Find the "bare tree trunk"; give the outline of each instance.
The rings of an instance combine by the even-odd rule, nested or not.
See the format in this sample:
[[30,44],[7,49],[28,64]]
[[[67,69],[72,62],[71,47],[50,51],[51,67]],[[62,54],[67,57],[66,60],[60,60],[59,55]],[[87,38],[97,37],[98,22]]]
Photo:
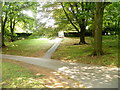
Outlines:
[[[86,44],[85,39],[86,25],[85,17],[83,17],[80,21],[78,18],[75,13],[75,12],[73,12],[77,22],[79,23],[79,26],[81,30],[79,34],[80,38],[80,40],[79,44]],[[84,6],[82,1],[81,5],[82,7],[82,13],[85,12]],[[78,14],[79,12],[77,3],[74,3],[76,7],[76,11]],[[73,11],[73,10],[72,9],[72,11]]]
[[5,29],[5,25],[7,21],[7,13],[6,11],[5,17],[4,21],[2,15],[1,18],[1,27],[2,39],[2,47],[4,47],[5,46],[4,41],[4,35]]
[[85,37],[81,31],[80,36],[80,40],[79,44],[86,44],[85,39]]
[[85,25],[85,20],[86,19],[82,20],[82,24],[80,26],[81,30],[80,35],[80,40],[79,44],[86,44],[85,39],[86,26]]
[[103,18],[102,20],[103,16],[104,8],[101,6],[103,6],[103,2],[97,2],[96,5],[95,19],[95,24],[94,22],[95,27],[95,31],[94,34],[95,32],[94,37],[94,55],[99,56],[103,54],[102,47],[102,26]]
[[102,28],[103,18],[104,10],[105,6],[110,4],[111,3],[103,2],[96,2],[96,6],[95,17],[95,24],[94,22],[95,27],[95,31],[94,34],[95,32],[94,37],[94,50],[93,55],[99,56],[103,54],[102,45]]
[[1,16],[1,36],[2,34],[1,38],[2,42],[2,46],[5,46],[4,41],[4,34],[3,21]]
[[11,40],[13,43],[14,39],[14,30],[15,26],[16,22],[15,24],[15,18],[14,21],[11,17],[10,21],[10,25],[11,35]]
[[2,40],[2,47],[4,47],[5,46],[4,41],[4,31],[3,20],[1,20],[1,30],[2,38],[1,36]]

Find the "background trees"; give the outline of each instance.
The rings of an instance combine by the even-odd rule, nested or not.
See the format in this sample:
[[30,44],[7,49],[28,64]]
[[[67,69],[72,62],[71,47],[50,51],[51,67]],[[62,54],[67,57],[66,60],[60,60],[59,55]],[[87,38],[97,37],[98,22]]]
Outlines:
[[[103,54],[102,47],[102,32],[104,31],[106,32],[105,34],[107,34],[109,32],[116,30],[117,30],[118,14],[117,7],[118,9],[117,3],[112,3],[100,2],[96,3],[86,2],[63,2],[65,3],[56,4],[55,4],[57,8],[56,8],[53,10],[54,14],[53,16],[55,19],[58,26],[58,28],[63,29],[67,29],[72,30],[73,28],[78,32],[80,37],[80,41],[79,44],[85,44],[85,36],[86,28],[92,29],[93,34],[94,38],[94,51],[92,55],[96,55],[98,56]],[[61,9],[60,5],[61,4],[62,8]],[[111,17],[116,17],[114,18],[109,18]],[[105,9],[105,13],[104,15],[104,11]],[[106,28],[107,29],[107,33],[106,30]],[[116,31],[114,33],[115,35]],[[62,10],[63,7],[63,12]],[[58,11],[58,15],[57,13]],[[110,4],[112,5],[109,5]],[[108,8],[105,8],[106,7]],[[116,13],[113,13],[114,12]]]
[[[109,33],[112,34],[116,34],[118,33],[119,25],[119,7],[120,9],[119,3],[115,3],[115,2],[108,5],[110,3],[100,2],[97,3],[93,2],[61,2],[63,3],[57,2],[42,3],[32,2],[5,2],[1,4],[3,5],[2,9],[3,13],[1,18],[2,38],[2,46],[5,46],[4,41],[4,40],[6,36],[9,41],[14,41],[15,39],[15,31],[19,31],[18,27],[23,29],[23,31],[28,31],[33,33],[33,36],[52,36],[57,35],[57,32],[62,30],[63,31],[74,31],[78,32],[80,39],[79,45],[80,44],[86,44],[85,37],[86,30],[87,31],[91,32],[94,34],[92,35],[94,38],[94,45],[93,55],[98,55],[98,56],[103,54],[102,47],[102,34],[104,31],[104,34],[108,35]],[[25,12],[28,11],[29,11],[33,12],[33,16]]]
[[[86,26],[87,26],[89,22],[87,21],[89,21],[91,17],[90,17],[92,9],[93,8],[89,8],[93,5],[93,3],[83,2],[68,2],[64,3],[61,3],[61,5],[63,9],[65,17],[64,15],[64,22],[66,19],[66,24],[70,24],[71,24],[74,29],[78,32],[80,37],[80,41],[79,44],[86,44],[85,39]],[[61,8],[58,8],[58,10],[61,9]],[[71,25],[67,26],[69,27]],[[63,21],[62,19],[61,21]],[[62,15],[63,17],[63,14]]]
[[117,34],[118,32],[118,28],[119,24],[118,26],[119,20],[119,10],[120,8],[119,3],[117,3],[113,2],[113,3],[109,5],[105,8],[103,20],[103,26],[104,30],[108,36],[108,32],[110,34]]
[[6,35],[7,37],[10,36],[11,41],[14,41],[14,32],[16,28],[15,29],[16,24],[18,26],[17,22],[18,23],[20,24],[20,23],[25,27],[27,28],[31,26],[32,27],[34,27],[35,22],[35,18],[34,17],[30,17],[23,14],[22,10],[24,10],[31,9],[35,14],[36,10],[36,7],[33,7],[38,4],[35,2],[3,2],[2,5],[2,20],[1,24],[2,30],[2,46],[5,46],[4,41]]

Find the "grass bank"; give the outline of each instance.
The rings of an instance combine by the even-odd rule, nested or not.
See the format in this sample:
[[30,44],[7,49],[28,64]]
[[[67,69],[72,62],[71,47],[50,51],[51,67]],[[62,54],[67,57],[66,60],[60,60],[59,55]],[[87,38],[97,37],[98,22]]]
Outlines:
[[79,42],[79,38],[64,38],[64,39],[61,43],[59,47],[55,53],[53,54],[52,58],[55,59],[62,60],[68,62],[75,62],[89,64],[101,65],[108,66],[118,66],[118,41],[117,36],[103,36],[103,50],[105,54],[105,55],[97,57],[93,57],[89,56],[93,51],[93,39],[90,37],[86,37],[86,42],[90,43],[87,45],[88,44],[84,45],[74,45],[74,44]]
[[[49,69],[37,66],[30,64],[25,63],[23,62],[11,60],[5,59],[3,59],[2,66],[2,82],[0,82],[0,84],[2,87],[3,88],[75,88],[73,87],[79,88],[83,88],[83,86],[82,86],[77,82],[67,78],[68,77],[63,76],[57,72],[54,71]],[[71,84],[75,84],[76,85],[71,85]]]
[[[3,73],[2,71],[3,75],[2,73],[2,82],[3,80],[2,85],[2,87],[5,88],[33,88],[31,87],[36,88],[38,87],[41,88],[45,87],[44,83],[45,85],[44,81],[43,83],[44,79],[39,79],[39,81],[36,81],[36,79],[37,77],[31,73],[28,69],[21,67],[23,66],[18,65],[8,62],[3,62],[2,65],[3,66],[2,69]],[[41,76],[43,75],[38,75]],[[40,82],[41,80],[41,84]]]
[[38,57],[43,56],[43,55],[52,45],[54,43],[49,41],[51,40],[41,38],[39,39],[30,39],[20,40],[13,42],[6,42],[6,46],[8,47],[3,48],[2,51],[3,54],[18,55],[25,56]]

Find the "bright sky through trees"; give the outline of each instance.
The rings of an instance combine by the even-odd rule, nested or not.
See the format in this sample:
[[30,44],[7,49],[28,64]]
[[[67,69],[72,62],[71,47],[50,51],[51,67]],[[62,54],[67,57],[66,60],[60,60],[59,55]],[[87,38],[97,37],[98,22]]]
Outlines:
[[[36,18],[38,23],[44,23],[46,27],[55,27],[54,22],[55,24],[55,21],[53,17],[52,18],[53,13],[51,12],[52,13],[48,13],[45,9],[44,11],[45,7],[43,10],[43,5],[47,4],[45,3],[47,2],[39,2],[40,6],[36,8],[38,9],[37,16]],[[49,8],[49,10],[52,10],[52,8]]]
[[44,11],[42,12],[38,12],[37,14],[37,18],[38,22],[45,23],[46,25],[44,26],[49,27],[53,27],[55,22],[55,21],[52,17],[51,19],[52,15],[53,14],[50,14],[46,17],[42,16],[45,15]]
[[[38,23],[40,22],[41,23],[45,23],[45,26],[48,27],[55,27],[54,22],[55,24],[55,21],[52,17],[53,13],[48,14],[45,18],[46,13],[43,9],[42,11],[42,7],[45,3],[46,2],[41,3],[40,1],[40,6],[36,8],[41,11],[37,12],[37,14],[36,18]],[[23,10],[22,13],[28,16],[33,17],[34,17],[33,14],[34,13],[30,10]],[[50,9],[51,9],[51,8],[50,7]]]
[[31,17],[33,17],[33,12],[31,10],[25,11],[27,10],[23,10],[22,13],[27,15]]

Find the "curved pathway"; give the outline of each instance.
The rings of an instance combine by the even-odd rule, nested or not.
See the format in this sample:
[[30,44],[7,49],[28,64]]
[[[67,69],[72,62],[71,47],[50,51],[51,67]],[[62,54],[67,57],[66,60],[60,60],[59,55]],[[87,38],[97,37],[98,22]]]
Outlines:
[[8,55],[2,54],[1,53],[0,58],[7,59],[11,59],[19,61],[21,61],[32,64],[39,66],[45,67],[50,69],[55,70],[61,73],[66,75],[75,80],[80,82],[81,84],[82,85],[87,87],[88,88],[118,88],[118,68],[109,68],[109,67],[93,65],[87,64],[70,63],[57,60],[49,59],[54,51],[56,50],[59,45],[59,43],[60,43],[62,39],[58,39],[56,43],[51,47],[45,55],[44,58],[25,57],[23,56]]
[[73,79],[78,81],[84,85],[85,86],[89,88],[118,88],[118,69],[116,68],[112,68],[101,66],[95,66],[87,64],[82,64],[72,63],[64,62],[57,60],[48,59],[42,58],[38,58],[28,57],[20,56],[8,55],[4,55],[3,53],[2,58],[5,59],[12,59],[14,60],[21,61],[32,64],[39,66],[45,67],[50,69],[55,70],[68,76]]

